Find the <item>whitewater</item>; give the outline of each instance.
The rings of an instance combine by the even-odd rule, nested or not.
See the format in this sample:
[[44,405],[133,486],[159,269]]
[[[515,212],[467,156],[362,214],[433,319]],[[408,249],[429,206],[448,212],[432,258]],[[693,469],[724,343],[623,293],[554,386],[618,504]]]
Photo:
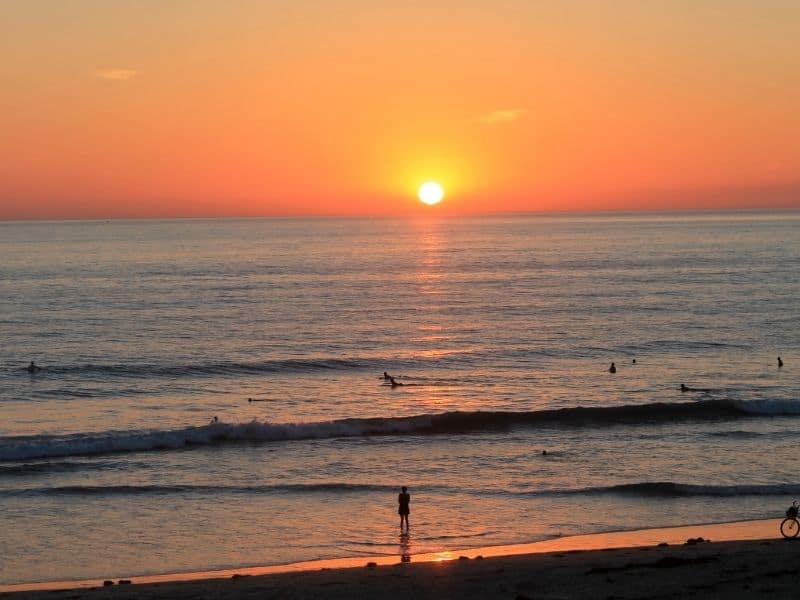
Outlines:
[[705,420],[722,421],[761,415],[800,415],[800,402],[755,400],[751,401],[707,400],[669,404],[665,403],[604,407],[582,407],[523,412],[494,411],[452,412],[391,418],[352,418],[321,422],[299,423],[272,423],[253,420],[246,423],[227,423],[216,421],[204,426],[165,430],[97,433],[87,434],[6,437],[0,443],[0,461],[20,461],[29,459],[109,454],[123,452],[170,450],[246,441],[263,443],[336,438],[408,435],[443,435],[541,425],[560,425],[565,427],[626,425]]
[[[477,219],[298,219],[0,223],[0,528],[0,583],[220,568],[398,551],[396,495],[401,484],[412,492],[411,553],[521,542],[579,533],[778,516],[800,491],[800,480],[793,467],[800,425],[800,272],[800,212],[490,217]],[[23,369],[32,359],[43,369],[34,375]],[[404,385],[384,385],[384,370]]]

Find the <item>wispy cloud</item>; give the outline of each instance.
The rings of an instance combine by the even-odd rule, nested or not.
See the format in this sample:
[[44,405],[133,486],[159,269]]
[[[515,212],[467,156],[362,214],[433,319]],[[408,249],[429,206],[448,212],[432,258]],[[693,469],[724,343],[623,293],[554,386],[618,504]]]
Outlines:
[[138,74],[138,70],[132,69],[113,68],[111,69],[102,69],[95,72],[95,76],[102,79],[121,81],[129,80],[134,78]]
[[481,117],[480,121],[485,124],[489,125],[508,124],[517,120],[526,112],[525,109],[517,108],[511,108],[507,109],[501,109],[493,111]]

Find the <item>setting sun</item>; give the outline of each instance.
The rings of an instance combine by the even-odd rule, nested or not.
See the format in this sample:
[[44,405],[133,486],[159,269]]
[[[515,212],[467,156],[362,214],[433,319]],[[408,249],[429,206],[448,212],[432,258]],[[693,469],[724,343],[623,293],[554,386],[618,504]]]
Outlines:
[[424,203],[428,205],[434,205],[439,203],[442,199],[444,195],[444,191],[441,185],[436,182],[430,181],[421,185],[418,191],[418,198]]

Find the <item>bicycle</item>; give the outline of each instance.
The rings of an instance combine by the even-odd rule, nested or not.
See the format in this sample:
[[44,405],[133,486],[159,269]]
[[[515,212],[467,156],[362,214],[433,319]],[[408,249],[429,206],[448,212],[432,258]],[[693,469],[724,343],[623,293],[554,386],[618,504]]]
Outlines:
[[790,539],[797,537],[800,532],[800,521],[798,521],[798,512],[799,508],[796,499],[786,511],[786,518],[780,523],[780,531],[784,538]]

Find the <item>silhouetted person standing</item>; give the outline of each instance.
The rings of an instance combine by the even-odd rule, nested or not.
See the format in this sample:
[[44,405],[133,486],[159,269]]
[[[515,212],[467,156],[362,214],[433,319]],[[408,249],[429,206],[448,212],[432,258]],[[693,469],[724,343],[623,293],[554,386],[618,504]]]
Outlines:
[[410,495],[407,491],[407,487],[402,485],[401,492],[398,496],[398,505],[399,503],[398,513],[400,516],[401,531],[404,523],[407,531],[409,526],[410,502]]
[[617,370],[614,362],[612,362],[610,367],[609,368],[609,373],[613,373],[612,374],[616,373]]
[[780,356],[777,357],[778,364],[778,368],[781,368],[783,366],[783,362]]

